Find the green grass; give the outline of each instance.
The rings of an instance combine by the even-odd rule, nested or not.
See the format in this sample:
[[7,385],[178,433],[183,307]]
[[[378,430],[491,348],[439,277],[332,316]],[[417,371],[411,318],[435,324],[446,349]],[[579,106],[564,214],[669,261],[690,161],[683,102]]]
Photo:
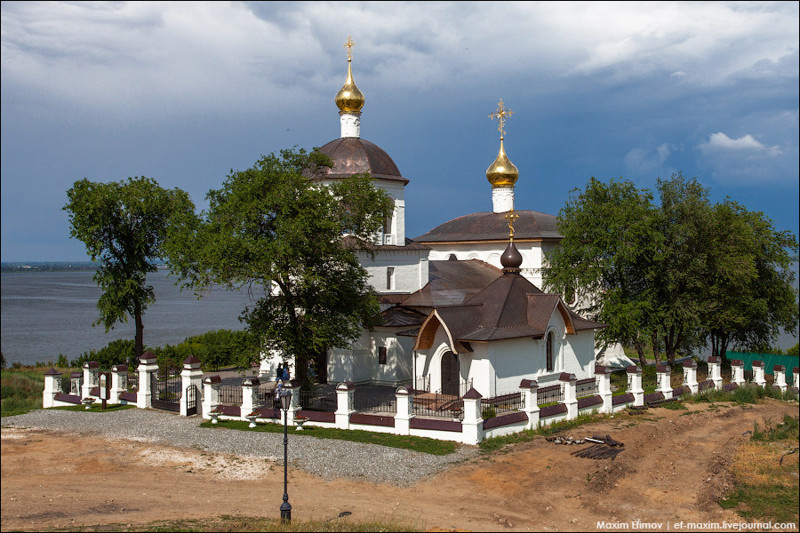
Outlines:
[[745,519],[752,520],[782,522],[792,522],[797,523],[797,514],[796,510],[800,504],[799,492],[797,486],[792,487],[779,484],[762,484],[756,485],[740,484],[733,492],[727,495],[726,499],[720,501],[720,506],[726,509],[733,509]]
[[758,424],[754,423],[754,429],[751,438],[752,441],[772,442],[787,439],[800,439],[800,423],[797,418],[785,414],[782,422],[778,423],[777,425],[773,426],[771,421],[768,421],[764,430],[759,429]]
[[0,416],[11,416],[23,414],[33,410],[42,408],[44,384],[43,371],[39,372],[32,370],[4,370],[0,374],[0,395],[3,399],[0,403]]
[[[412,450],[433,455],[447,455],[455,452],[458,446],[456,442],[439,440],[421,437],[398,435],[357,430],[346,430],[305,425],[302,432],[298,432],[293,428],[288,429],[291,436],[303,436],[359,442]],[[209,420],[199,425],[206,428],[277,433],[283,433],[284,429],[283,424],[271,423],[258,423],[255,428],[249,428],[249,423],[244,421],[220,420],[218,424],[212,424]]]

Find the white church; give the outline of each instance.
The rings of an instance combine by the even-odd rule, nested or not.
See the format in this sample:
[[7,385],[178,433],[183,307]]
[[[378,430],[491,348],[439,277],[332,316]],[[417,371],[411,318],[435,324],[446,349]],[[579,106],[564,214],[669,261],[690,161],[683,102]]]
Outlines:
[[[352,41],[348,40],[348,77],[335,99],[340,114],[341,136],[319,148],[334,164],[315,180],[325,185],[355,173],[370,173],[376,186],[384,189],[394,201],[394,213],[377,239],[375,258],[360,253],[359,258],[380,298],[381,310],[378,325],[347,348],[330,349],[315,360],[318,380],[329,383],[350,382],[409,386],[414,389],[462,396],[471,387],[487,398],[518,391],[521,379],[536,379],[541,386],[557,380],[562,373],[574,374],[578,380],[593,377],[596,360],[595,331],[605,326],[577,315],[574,302],[565,302],[560,295],[540,291],[546,253],[560,244],[555,216],[535,211],[515,209],[514,186],[520,174],[503,149],[504,123],[510,113],[501,100],[493,117],[499,119],[500,151],[486,172],[492,195],[492,211],[468,214],[448,221],[413,239],[406,236],[404,191],[409,182],[384,150],[361,137],[360,120],[365,100],[352,75]],[[280,358],[275,356],[263,359],[260,371],[263,377],[272,376]]]

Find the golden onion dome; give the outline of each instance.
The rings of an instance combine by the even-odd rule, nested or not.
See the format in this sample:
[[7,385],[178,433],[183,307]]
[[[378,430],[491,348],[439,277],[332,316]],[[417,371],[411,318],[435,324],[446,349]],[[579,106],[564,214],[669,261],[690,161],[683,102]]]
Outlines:
[[335,102],[341,113],[360,113],[365,101],[363,94],[357,87],[353,79],[351,67],[351,59],[348,57],[348,73],[346,81],[344,85],[336,95]]
[[489,167],[486,172],[487,179],[491,184],[493,188],[508,187],[513,187],[519,176],[519,172],[516,166],[510,160],[504,151],[503,138],[501,136],[499,153],[494,161]]

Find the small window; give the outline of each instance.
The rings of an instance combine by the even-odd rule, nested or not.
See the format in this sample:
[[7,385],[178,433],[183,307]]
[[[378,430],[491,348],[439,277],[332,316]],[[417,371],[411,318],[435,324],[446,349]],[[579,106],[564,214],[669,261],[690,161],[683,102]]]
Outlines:
[[395,271],[394,267],[387,267],[386,290],[393,290],[394,288],[394,271]]
[[554,336],[552,331],[548,333],[546,343],[546,368],[547,372],[552,372],[554,369]]
[[384,346],[378,348],[378,354],[379,364],[384,365],[387,363],[387,348]]

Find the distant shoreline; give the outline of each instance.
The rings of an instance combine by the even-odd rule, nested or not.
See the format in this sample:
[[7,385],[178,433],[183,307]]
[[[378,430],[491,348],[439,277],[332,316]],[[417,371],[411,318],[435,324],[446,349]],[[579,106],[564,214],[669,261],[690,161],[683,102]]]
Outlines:
[[[84,262],[8,262],[0,263],[0,272],[48,272],[71,271],[96,271],[100,266],[96,263],[88,261]],[[163,265],[158,265],[159,270],[165,267]]]

